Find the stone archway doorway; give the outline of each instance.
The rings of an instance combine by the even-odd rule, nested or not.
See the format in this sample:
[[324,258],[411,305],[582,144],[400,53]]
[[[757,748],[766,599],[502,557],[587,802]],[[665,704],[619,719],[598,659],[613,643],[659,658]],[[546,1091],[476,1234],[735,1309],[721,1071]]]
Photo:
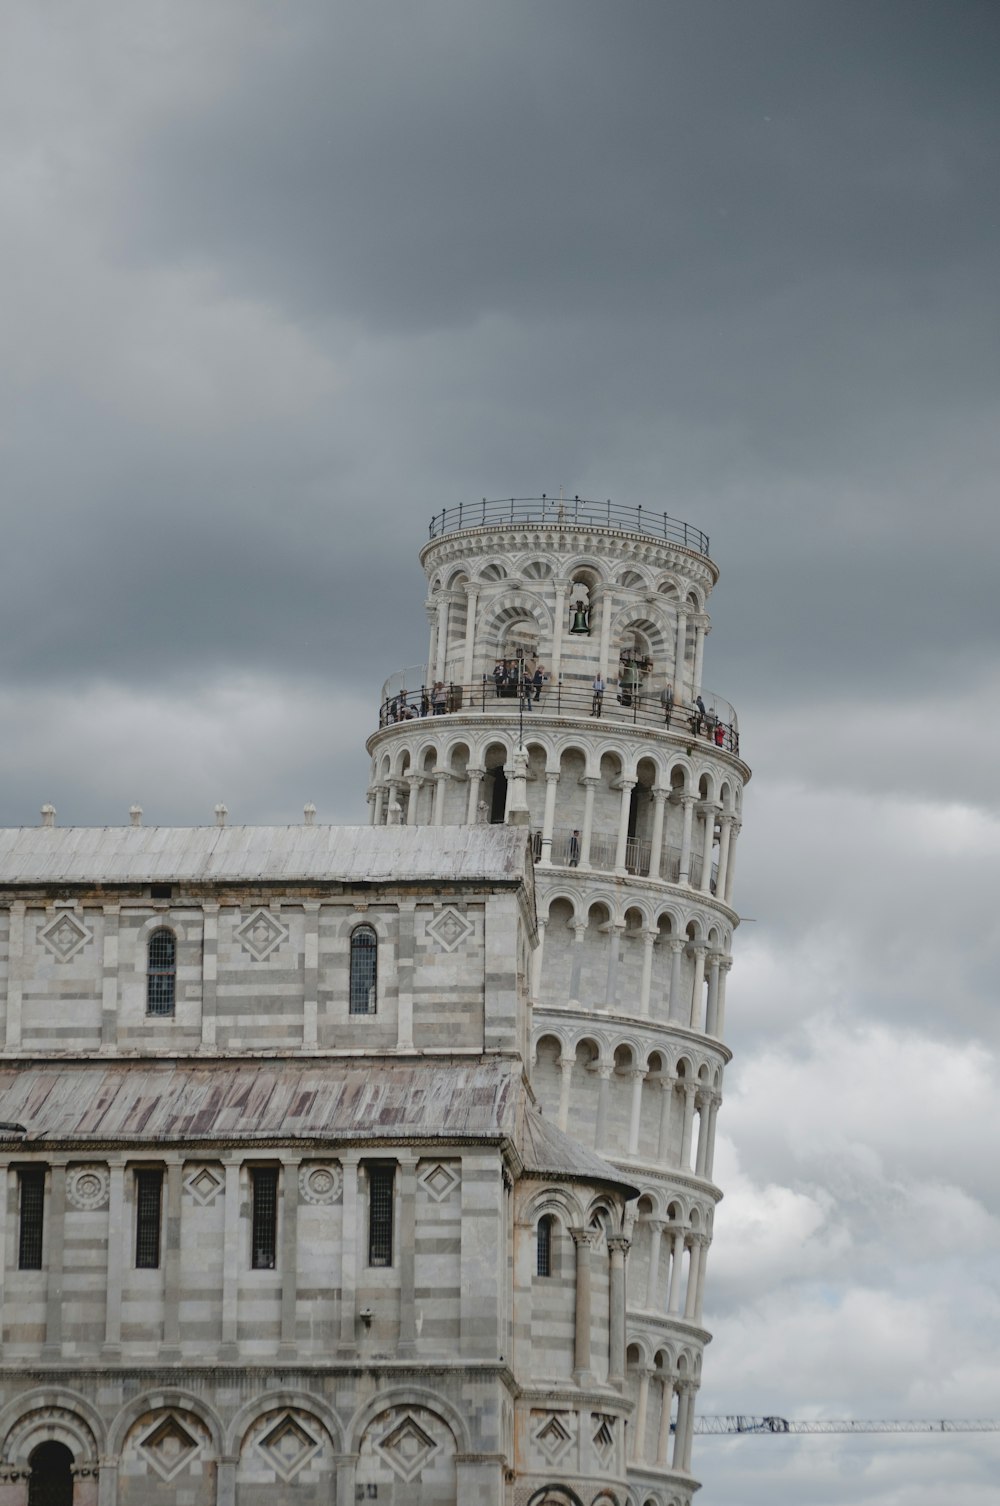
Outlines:
[[29,1456],[30,1475],[28,1497],[28,1506],[73,1506],[73,1456],[68,1446],[56,1441],[47,1441],[37,1446]]

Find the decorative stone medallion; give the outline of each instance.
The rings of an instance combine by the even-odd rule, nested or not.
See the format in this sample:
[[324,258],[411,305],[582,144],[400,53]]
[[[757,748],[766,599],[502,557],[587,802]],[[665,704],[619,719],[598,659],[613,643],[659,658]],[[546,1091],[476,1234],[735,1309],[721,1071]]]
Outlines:
[[290,1482],[319,1451],[322,1445],[292,1414],[286,1413],[257,1443],[258,1450],[285,1483]]
[[342,1184],[342,1175],[338,1163],[315,1163],[306,1163],[300,1167],[298,1181],[300,1195],[304,1202],[315,1205],[329,1205],[335,1203],[340,1196]]
[[68,962],[89,942],[93,939],[93,931],[74,914],[68,911],[62,911],[38,932],[38,936],[45,947],[58,962]]
[[245,951],[256,961],[263,961],[289,939],[289,928],[266,909],[258,909],[236,929],[235,936]]
[[69,1169],[66,1181],[66,1200],[76,1209],[90,1211],[106,1206],[109,1192],[109,1174],[106,1168],[101,1166],[84,1166]]
[[375,1445],[375,1450],[389,1465],[397,1476],[406,1484],[415,1480],[426,1466],[440,1450],[441,1444],[437,1442],[422,1428],[411,1414],[407,1414],[402,1420],[394,1425]]
[[435,1163],[422,1170],[418,1179],[430,1196],[436,1202],[443,1202],[459,1184],[459,1175],[451,1166],[444,1163]]
[[451,906],[447,906],[437,913],[432,921],[426,927],[427,934],[434,940],[444,952],[451,953],[473,936],[475,928],[472,922],[458,910]]
[[170,1481],[188,1464],[200,1446],[175,1415],[171,1414],[162,1419],[157,1425],[140,1443],[138,1451],[164,1481]]
[[591,1419],[594,1431],[592,1439],[595,1451],[602,1464],[607,1465],[613,1455],[615,1442],[615,1417],[606,1414],[594,1413]]
[[224,1180],[219,1170],[209,1166],[202,1166],[194,1169],[185,1177],[184,1186],[195,1202],[202,1206],[210,1206],[224,1186]]

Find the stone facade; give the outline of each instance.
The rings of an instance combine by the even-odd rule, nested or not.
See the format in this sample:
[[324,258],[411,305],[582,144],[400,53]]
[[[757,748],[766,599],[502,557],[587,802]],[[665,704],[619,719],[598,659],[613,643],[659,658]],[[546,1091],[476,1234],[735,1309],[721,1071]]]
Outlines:
[[[531,958],[538,939],[528,834],[518,828],[402,829],[269,828],[66,830],[44,826],[0,835],[0,1149],[7,1189],[1,1204],[0,1506],[70,1501],[76,1506],[263,1506],[267,1502],[448,1506],[574,1500],[626,1501],[625,1210],[637,1187],[542,1116],[526,1081]],[[548,1219],[554,1234],[543,1260],[537,1230]]]
[[647,509],[543,498],[452,508],[436,517],[420,557],[427,578],[430,637],[426,662],[396,673],[383,686],[378,729],[369,739],[371,820],[434,828],[462,822],[525,822],[535,851],[540,943],[532,962],[532,1083],[549,1119],[621,1168],[642,1191],[629,1216],[627,1368],[630,1500],[641,1506],[688,1506],[696,1484],[690,1468],[694,1405],[708,1333],[701,1321],[707,1258],[719,1190],[712,1179],[715,1127],[729,1052],[724,1042],[726,990],[734,928],[733,879],[748,768],[742,759],[737,715],[728,701],[704,687],[709,595],[719,574],[699,530]]

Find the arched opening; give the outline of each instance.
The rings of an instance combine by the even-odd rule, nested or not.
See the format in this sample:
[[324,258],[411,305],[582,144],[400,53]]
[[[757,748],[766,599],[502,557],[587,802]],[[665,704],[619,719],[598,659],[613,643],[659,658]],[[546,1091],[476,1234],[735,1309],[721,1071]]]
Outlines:
[[74,1461],[72,1452],[65,1444],[51,1440],[38,1445],[29,1456],[30,1474],[28,1496],[28,1506],[73,1506],[73,1478],[71,1473]]
[[489,824],[503,824],[506,810],[507,794],[507,779],[502,763],[486,772],[490,787],[489,812]]

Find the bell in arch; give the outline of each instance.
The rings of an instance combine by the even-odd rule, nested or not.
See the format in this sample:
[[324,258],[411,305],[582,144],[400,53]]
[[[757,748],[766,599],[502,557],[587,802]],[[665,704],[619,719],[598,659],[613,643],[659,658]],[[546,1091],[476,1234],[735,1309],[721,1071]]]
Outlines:
[[589,620],[589,609],[581,598],[572,605],[572,619],[570,629],[571,634],[589,635],[590,631]]

